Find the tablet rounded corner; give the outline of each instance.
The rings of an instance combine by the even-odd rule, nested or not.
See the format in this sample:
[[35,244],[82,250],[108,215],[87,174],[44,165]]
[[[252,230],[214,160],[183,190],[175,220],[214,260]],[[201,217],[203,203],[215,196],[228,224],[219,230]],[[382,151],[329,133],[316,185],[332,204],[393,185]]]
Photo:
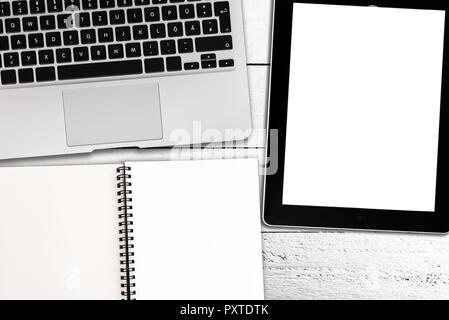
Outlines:
[[275,223],[274,222],[271,217],[270,217],[264,213],[262,216],[262,222],[266,225],[264,226],[271,227],[278,227],[279,225]]

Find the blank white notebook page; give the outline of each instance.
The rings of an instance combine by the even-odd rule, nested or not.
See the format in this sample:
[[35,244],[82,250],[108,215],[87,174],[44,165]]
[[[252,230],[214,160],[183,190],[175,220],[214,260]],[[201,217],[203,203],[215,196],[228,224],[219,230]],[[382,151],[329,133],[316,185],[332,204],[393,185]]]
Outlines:
[[435,211],[435,205],[439,124],[445,16],[445,11],[307,4],[295,3],[293,16],[289,97],[284,178],[283,205],[297,205],[417,211]]
[[142,162],[125,163],[131,167],[133,201],[136,289],[136,299],[206,299],[264,299],[263,280],[258,169],[257,159],[241,160]]
[[118,165],[80,166],[17,168],[0,168],[0,250],[1,254],[0,273],[0,299],[121,299],[118,231],[117,184],[115,171]]

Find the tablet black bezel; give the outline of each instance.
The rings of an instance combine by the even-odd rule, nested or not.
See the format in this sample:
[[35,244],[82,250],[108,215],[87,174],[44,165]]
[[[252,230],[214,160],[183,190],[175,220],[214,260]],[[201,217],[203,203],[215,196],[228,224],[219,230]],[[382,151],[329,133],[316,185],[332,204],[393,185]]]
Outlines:
[[[336,1],[318,1],[274,0],[274,10],[271,71],[271,89],[269,105],[269,123],[268,128],[278,130],[278,169],[275,175],[267,175],[265,179],[264,218],[266,224],[274,226],[300,226],[304,227],[382,230],[422,232],[445,233],[449,231],[449,197],[444,194],[449,182],[448,172],[449,160],[449,152],[443,148],[448,144],[449,134],[447,128],[449,115],[447,106],[449,100],[447,87],[449,83],[448,54],[449,33],[447,20],[448,4],[436,1],[404,1],[400,0],[378,1],[356,1],[352,0]],[[380,7],[446,10],[446,18],[444,40],[443,69],[440,115],[440,121],[435,212],[416,212],[406,211],[306,206],[282,205],[287,117],[292,21],[293,6],[294,2],[304,3],[364,6],[375,5]],[[270,145],[272,141],[268,141],[268,155],[271,154]]]

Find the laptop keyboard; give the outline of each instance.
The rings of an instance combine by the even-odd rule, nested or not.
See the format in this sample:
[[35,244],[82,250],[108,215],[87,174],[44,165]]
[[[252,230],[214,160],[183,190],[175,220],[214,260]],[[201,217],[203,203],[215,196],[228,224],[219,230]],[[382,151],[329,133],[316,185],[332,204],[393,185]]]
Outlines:
[[58,82],[109,77],[146,77],[154,75],[159,76],[174,73],[194,73],[228,70],[234,68],[232,32],[229,1],[195,0],[42,0],[0,1],[0,80],[1,86]]

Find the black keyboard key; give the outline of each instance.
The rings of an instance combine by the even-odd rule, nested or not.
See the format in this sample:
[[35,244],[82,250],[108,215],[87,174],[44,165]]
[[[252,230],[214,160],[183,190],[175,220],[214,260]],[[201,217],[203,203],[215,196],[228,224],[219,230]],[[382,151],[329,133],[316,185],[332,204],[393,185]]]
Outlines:
[[207,19],[209,20],[204,20],[202,21],[203,33],[207,35],[208,34],[217,34],[218,32],[218,25],[217,20],[211,19]]
[[140,74],[143,72],[142,68],[142,64],[141,60],[128,60],[124,61],[120,61],[97,63],[81,64],[77,64],[62,66],[58,66],[58,78],[61,80],[80,79],[87,78],[93,78],[113,76]]
[[30,83],[34,82],[34,74],[33,69],[29,68],[27,69],[20,69],[18,72],[19,79],[19,83]]
[[179,37],[183,36],[183,26],[181,22],[176,22],[174,23],[168,23],[167,26],[168,33],[169,37]]
[[148,29],[147,25],[139,25],[133,27],[133,36],[134,40],[143,40],[148,39],[149,35],[148,34]]
[[68,46],[71,45],[78,45],[79,43],[79,39],[78,32],[76,31],[70,30],[72,31],[64,31],[63,34],[63,39],[64,45]]
[[4,31],[3,24],[3,20],[0,20],[0,33],[1,35]]
[[37,31],[38,29],[38,21],[37,17],[24,17],[22,21],[24,31]]
[[198,3],[197,6],[197,17],[203,18],[206,17],[211,17],[212,15],[212,7],[211,3],[206,2],[204,3]]
[[78,62],[87,61],[89,60],[89,51],[87,47],[75,47],[73,51],[74,61]]
[[109,8],[114,8],[115,6],[115,0],[100,0],[100,8],[104,9]]
[[128,23],[139,23],[143,22],[143,16],[142,11],[140,8],[137,8],[133,9],[128,9],[127,11],[127,15]]
[[148,22],[155,22],[160,20],[160,11],[158,7],[148,7],[150,8],[145,8],[144,11],[145,21]]
[[113,44],[115,45],[110,45],[108,46],[108,50],[109,58],[112,59],[120,59],[124,57],[124,53],[123,46],[122,44]]
[[37,63],[36,51],[24,51],[22,52],[21,53],[21,62],[23,66],[30,66],[38,64]]
[[94,29],[89,29],[85,30],[81,30],[81,43],[84,44],[91,44],[96,43],[96,34]]
[[177,10],[176,6],[163,6],[162,9],[162,19],[165,20],[176,20],[177,18]]
[[234,60],[232,59],[227,59],[225,60],[220,60],[219,62],[219,66],[222,67],[233,67],[234,65]]
[[165,24],[161,23],[159,24],[151,24],[150,26],[150,30],[151,38],[156,39],[161,38],[165,38],[166,34],[165,29]]
[[74,25],[72,25],[72,15],[70,14],[61,14],[57,16],[57,24],[59,29],[64,29],[69,28]]
[[199,57],[201,57],[201,60],[216,60],[216,54],[212,53],[208,53],[210,54],[203,54]]
[[9,50],[9,40],[7,36],[0,36],[0,51],[4,51]]
[[33,34],[29,34],[28,37],[28,43],[30,48],[32,49],[36,48],[40,48],[44,47],[44,39],[43,34],[39,33],[35,33]]
[[166,59],[167,71],[178,71],[182,70],[182,62],[180,57],[169,57],[167,58]]
[[187,70],[195,70],[199,69],[199,63],[197,62],[191,62],[189,63],[185,63],[184,65],[184,69]]
[[154,58],[150,59],[145,59],[144,64],[145,62],[145,72],[147,73],[151,73],[164,72],[165,70],[164,63],[164,59],[162,58]]
[[43,65],[46,64],[53,64],[54,62],[54,55],[53,50],[42,50],[38,52],[39,58],[39,64]]
[[191,39],[179,39],[178,42],[178,49],[179,53],[190,53],[194,51],[193,44],[193,40]]
[[51,32],[46,34],[46,46],[48,47],[52,47],[61,46],[62,42],[61,38],[61,34],[58,32]]
[[40,14],[45,12],[45,0],[30,0],[30,13],[33,14]]
[[126,26],[127,27],[120,27],[116,28],[116,41],[130,41],[131,39],[131,34],[130,27]]
[[41,30],[52,30],[56,29],[56,25],[55,18],[54,16],[41,16],[40,19],[40,26]]
[[93,26],[104,26],[108,24],[108,15],[106,11],[97,11],[92,13],[92,22]]
[[13,50],[22,49],[26,49],[26,36],[24,35],[13,35],[15,36],[11,36],[11,47]]
[[117,0],[118,6],[119,7],[127,7],[132,6],[133,2],[133,0]]
[[47,11],[50,13],[58,12],[62,12],[63,10],[63,0],[47,0]]
[[115,6],[115,0],[99,0],[100,9],[101,8],[114,8]]
[[111,28],[100,28],[102,29],[98,29],[98,39],[100,43],[113,42],[114,40],[113,29]]
[[64,0],[64,4],[65,8],[71,11],[79,11],[81,9],[81,5],[80,0]]
[[224,50],[229,50],[233,48],[232,40],[232,36],[215,36],[211,37],[203,37],[197,38],[195,39],[196,51],[199,52],[217,51]]
[[203,68],[209,68],[216,67],[216,54],[212,53],[208,54],[202,54],[201,57],[201,64]]
[[75,14],[75,22],[74,20],[75,27],[82,28],[86,28],[91,26],[90,14],[86,12],[83,12]]
[[10,3],[9,1],[3,1],[1,2],[0,3],[0,17],[10,16],[9,15],[11,14],[11,10]]
[[5,19],[5,29],[7,33],[12,33],[19,32],[21,31],[20,20],[19,18],[11,18],[9,19]]
[[39,67],[41,68],[36,68],[36,80],[39,82],[55,81],[56,80],[55,69],[54,67]]
[[158,42],[156,41],[151,41],[147,42],[144,42],[143,45],[143,51],[145,56],[154,56],[159,54],[158,46]]
[[13,15],[23,15],[28,14],[28,6],[27,1],[22,0],[20,1],[13,1],[12,3]]
[[161,54],[165,55],[169,55],[177,53],[176,52],[176,44],[174,40],[164,40],[160,42],[161,52]]
[[85,10],[93,10],[98,8],[98,4],[97,0],[82,0],[83,8]]
[[139,57],[141,56],[141,50],[140,43],[127,43],[126,46],[126,55],[128,58]]
[[215,2],[214,5],[214,10],[215,16],[219,17],[220,28],[220,32],[223,33],[227,33],[231,32],[231,20],[230,15],[229,2],[225,1],[220,1],[222,2]]
[[153,2],[152,0],[153,4],[165,4],[169,1],[165,0],[153,0]]
[[134,0],[135,5],[138,6],[148,5],[150,4],[150,0]]
[[120,24],[124,24],[125,22],[125,11],[123,10],[113,10],[111,11],[110,12],[110,24],[115,25]]
[[19,57],[18,53],[14,52],[10,53],[5,53],[3,57],[4,59],[4,67],[8,68],[9,67],[15,67],[19,66]]
[[201,31],[200,30],[200,25],[199,21],[189,21],[185,23],[185,31],[188,36],[200,35]]
[[56,52],[56,61],[59,63],[67,63],[72,62],[71,54],[71,50],[67,48],[63,48],[61,49],[57,49]]
[[74,24],[73,19],[71,14],[62,14],[57,16],[57,24],[59,29],[70,29],[74,27]]
[[201,67],[204,69],[208,69],[215,68],[217,67],[217,63],[216,60],[202,60],[201,63]]
[[2,85],[9,85],[16,84],[17,82],[16,72],[13,70],[6,70],[0,72],[1,81]]
[[185,5],[180,5],[179,10],[181,19],[193,19],[195,16],[194,9],[194,5],[192,4],[187,4]]
[[92,46],[91,49],[91,59],[95,61],[96,60],[104,60],[107,58],[106,53],[106,47],[102,45],[98,46]]

